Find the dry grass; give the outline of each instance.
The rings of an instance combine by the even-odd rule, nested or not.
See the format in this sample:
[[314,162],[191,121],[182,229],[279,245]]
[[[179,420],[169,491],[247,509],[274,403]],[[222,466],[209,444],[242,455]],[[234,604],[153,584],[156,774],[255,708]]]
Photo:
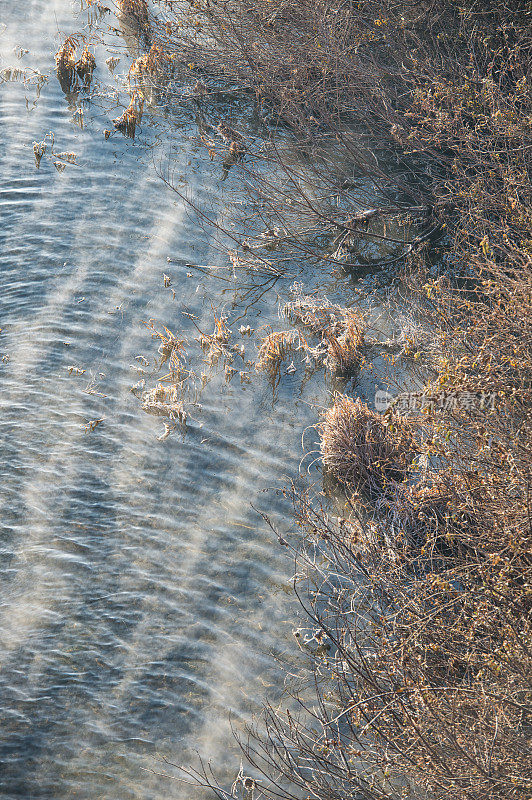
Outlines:
[[114,128],[130,138],[135,138],[136,127],[141,121],[143,112],[144,100],[140,93],[136,91],[132,95],[129,105],[119,117],[113,120]]
[[75,88],[77,81],[76,60],[75,56],[79,37],[73,36],[69,36],[59,48],[55,56],[56,72],[61,88],[66,92],[71,91]]
[[340,327],[341,333],[335,334],[332,329],[325,332],[328,347],[326,360],[327,366],[334,374],[345,376],[354,374],[359,369],[361,358],[361,351],[364,345],[364,337],[361,316],[355,311],[350,309],[345,311]]
[[142,38],[145,46],[148,47],[151,45],[151,30],[148,12],[148,7],[147,0],[116,0],[117,17],[124,31],[125,35],[131,35],[137,38]]
[[78,78],[82,80],[83,89],[89,89],[92,79],[93,73],[96,67],[96,60],[87,43],[83,49],[80,58],[76,61],[77,48],[86,38],[81,34],[75,34],[66,38],[55,54],[56,73],[62,89],[66,94],[79,90],[80,86]]
[[231,336],[232,332],[227,325],[225,317],[221,314],[218,317],[213,308],[213,313],[214,329],[212,334],[201,333],[198,340],[204,354],[204,361],[209,368],[217,365],[222,360],[224,368],[227,371],[234,359],[235,354],[230,344]]
[[332,303],[325,297],[315,297],[302,294],[302,284],[295,283],[291,290],[293,299],[283,305],[280,311],[280,316],[289,320],[292,324],[304,328],[314,335],[323,336],[324,332],[338,325],[344,316],[346,311],[342,306]]
[[117,10],[120,15],[126,14],[135,16],[139,23],[146,24],[148,23],[148,9],[147,0],[116,0],[116,4]]
[[301,336],[295,331],[291,330],[289,331],[273,332],[262,338],[255,367],[256,371],[266,373],[271,382],[274,384],[279,381],[281,368],[283,362],[289,354],[297,352],[302,346]]
[[354,400],[345,396],[338,396],[332,407],[325,412],[319,428],[321,440],[320,446],[324,469],[343,484],[358,492],[371,496],[390,490],[391,485],[406,478],[417,449],[411,430],[403,419],[390,417],[385,423],[382,416],[372,411],[358,399]]
[[93,73],[96,68],[96,61],[93,53],[89,49],[87,44],[83,50],[80,58],[76,64],[76,72],[83,82],[85,88],[89,89],[92,79]]
[[184,404],[180,397],[178,387],[173,385],[165,386],[158,383],[155,387],[147,391],[143,394],[141,407],[144,412],[154,415],[166,417],[185,425],[187,417]]
[[362,314],[354,308],[346,308],[330,302],[326,297],[303,296],[300,285],[296,284],[292,290],[294,298],[283,306],[280,311],[280,316],[287,319],[295,326],[306,329],[321,341],[317,348],[306,347],[308,354],[312,357],[324,362],[327,369],[337,376],[347,377],[354,374],[360,366],[361,352],[364,346],[364,332],[365,324]]

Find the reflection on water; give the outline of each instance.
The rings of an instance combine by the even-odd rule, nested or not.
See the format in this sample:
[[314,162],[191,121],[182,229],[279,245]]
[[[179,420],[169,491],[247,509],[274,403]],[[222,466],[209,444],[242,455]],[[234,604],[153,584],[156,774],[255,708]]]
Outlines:
[[[138,354],[152,352],[153,343],[141,321],[153,318],[191,330],[181,308],[212,326],[211,301],[219,306],[221,284],[188,276],[186,261],[207,263],[214,258],[208,237],[158,179],[153,168],[149,124],[136,142],[102,136],[109,121],[86,105],[84,129],[78,127],[53,75],[34,106],[35,90],[13,81],[0,86],[1,236],[0,352],[1,519],[0,646],[0,794],[6,798],[154,798],[190,795],[189,790],[144,770],[157,767],[157,753],[186,764],[196,747],[234,776],[240,760],[232,744],[228,718],[247,718],[278,677],[275,656],[292,651],[293,606],[285,589],[291,566],[278,551],[250,503],[282,513],[282,500],[261,490],[279,485],[298,468],[301,430],[314,416],[304,401],[280,403],[273,413],[267,388],[209,384],[202,397],[202,408],[184,440],[174,436],[160,443],[161,421],[144,414],[130,388],[139,378],[131,366]],[[75,30],[69,0],[37,1],[2,5],[1,69],[12,63],[50,74],[59,31]],[[176,171],[185,173],[189,195],[205,203],[221,189],[184,134],[176,131]],[[56,151],[76,152],[76,163],[60,173],[44,158],[37,172],[31,146],[53,130]],[[176,299],[163,287],[163,272],[170,275]],[[265,300],[253,312],[266,322],[268,312]],[[30,49],[20,60],[12,49],[18,44]],[[91,434],[84,432],[88,421],[103,420]]]

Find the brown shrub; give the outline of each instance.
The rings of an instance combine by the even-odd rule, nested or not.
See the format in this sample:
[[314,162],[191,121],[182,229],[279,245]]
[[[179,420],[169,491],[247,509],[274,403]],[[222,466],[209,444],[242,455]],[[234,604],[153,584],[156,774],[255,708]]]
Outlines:
[[134,138],[137,124],[139,124],[142,118],[144,101],[142,97],[137,92],[133,92],[129,105],[119,117],[113,120],[113,124],[115,128],[129,138]]

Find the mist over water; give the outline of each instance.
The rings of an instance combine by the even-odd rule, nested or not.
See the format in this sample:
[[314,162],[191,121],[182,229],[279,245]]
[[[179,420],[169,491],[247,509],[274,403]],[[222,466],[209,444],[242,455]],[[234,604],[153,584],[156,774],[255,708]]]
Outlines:
[[[272,408],[271,392],[260,382],[246,388],[213,380],[201,397],[202,406],[186,435],[160,440],[162,420],[143,413],[130,388],[140,377],[131,366],[139,353],[152,357],[157,347],[142,322],[152,318],[195,335],[182,308],[212,329],[212,308],[229,301],[220,283],[189,274],[186,262],[209,263],[218,257],[206,232],[156,174],[153,141],[157,131],[148,118],[134,143],[117,135],[106,141],[102,133],[110,121],[99,109],[85,105],[85,128],[77,127],[52,70],[60,35],[79,29],[69,0],[12,2],[0,2],[0,66],[34,67],[50,77],[35,104],[35,90],[13,81],[0,85],[0,276],[0,445],[1,449],[0,626],[0,793],[3,798],[189,798],[192,789],[146,771],[161,768],[158,755],[186,765],[199,749],[230,781],[238,769],[239,759],[228,721],[240,724],[283,687],[277,657],[292,657],[295,604],[287,590],[292,566],[250,503],[270,513],[287,514],[283,499],[266,488],[281,486],[298,472],[302,429],[317,418],[307,401],[324,399],[292,393]],[[213,169],[177,125],[173,133],[173,168],[186,175],[187,194],[200,204],[213,203],[223,189]],[[37,171],[31,146],[51,130],[58,150],[76,152],[78,162],[59,174],[45,158]],[[276,303],[266,298],[252,310],[257,327],[275,318]],[[176,299],[163,286],[163,273],[170,275]],[[88,421],[104,418],[92,433],[84,432]],[[14,50],[18,45],[29,50],[20,60]],[[68,373],[73,364],[85,374]]]

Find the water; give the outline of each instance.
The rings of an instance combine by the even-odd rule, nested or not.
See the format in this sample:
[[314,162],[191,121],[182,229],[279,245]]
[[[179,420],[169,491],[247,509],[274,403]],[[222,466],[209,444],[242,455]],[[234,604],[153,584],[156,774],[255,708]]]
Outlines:
[[[233,779],[240,764],[229,721],[239,726],[283,688],[280,660],[293,660],[297,608],[290,591],[292,564],[252,505],[287,521],[290,509],[274,489],[297,477],[303,429],[317,421],[316,405],[328,404],[328,387],[316,380],[300,386],[300,376],[285,377],[276,403],[262,378],[243,386],[216,378],[206,386],[185,438],[175,434],[161,442],[162,421],[143,412],[131,388],[141,377],[139,355],[153,359],[157,346],[143,322],[154,319],[187,336],[189,356],[198,359],[190,313],[205,331],[212,331],[212,306],[232,311],[232,287],[188,268],[187,263],[222,263],[212,232],[201,228],[193,211],[163,184],[157,172],[168,165],[191,200],[216,216],[225,203],[219,169],[194,142],[192,120],[147,115],[134,143],[115,134],[107,141],[102,134],[117,113],[110,96],[85,107],[85,126],[79,129],[51,68],[60,37],[78,30],[86,17],[77,17],[68,0],[29,0],[25,4],[0,0],[0,67],[36,68],[50,78],[35,103],[35,89],[13,81],[0,85],[0,275],[0,425],[2,490],[0,500],[0,792],[3,798],[188,798],[193,790],[159,775],[162,756],[178,764],[194,763],[196,750],[211,758],[223,781]],[[56,151],[77,153],[77,163],[59,173],[45,156],[36,170],[31,146],[53,130]],[[255,303],[243,321],[255,328],[276,322],[276,291],[288,290],[288,278]],[[113,84],[103,62],[111,51],[97,48],[100,80]],[[123,73],[130,62],[115,42]],[[333,282],[323,276],[323,291],[334,291]],[[251,359],[255,345],[243,337]],[[17,58],[17,45],[30,51]]]
[[[77,127],[52,70],[59,31],[73,32],[77,23],[68,0],[18,2],[1,1],[0,8],[2,67],[33,67],[51,76],[36,105],[34,89],[7,82],[0,87],[1,236],[0,354],[1,520],[0,561],[0,793],[3,798],[161,798],[190,796],[190,789],[146,770],[161,771],[159,755],[184,764],[193,762],[195,749],[212,758],[222,777],[234,778],[240,762],[228,722],[248,720],[265,696],[275,696],[281,677],[276,658],[293,654],[294,605],[288,589],[292,566],[250,503],[271,513],[288,511],[276,494],[262,492],[297,474],[303,426],[316,418],[305,397],[291,392],[273,408],[270,391],[262,381],[246,388],[214,380],[204,391],[199,410],[184,439],[176,434],[161,442],[162,420],[143,413],[130,388],[140,377],[131,367],[139,353],[152,357],[157,347],[142,322],[153,318],[195,335],[183,308],[212,330],[211,304],[231,303],[224,283],[190,274],[185,262],[208,263],[220,257],[190,211],[156,176],[153,142],[165,136],[150,119],[134,143],[117,135],[106,141],[102,133],[115,113],[86,106],[84,130]],[[222,189],[213,168],[178,126],[174,132],[173,166],[183,175],[190,197],[204,205],[215,201]],[[61,175],[46,158],[36,170],[31,146],[53,130],[57,151],[75,151],[80,166],[69,165]],[[265,300],[252,311],[259,325],[276,316],[275,302]],[[177,299],[163,285],[163,273],[170,275]],[[19,60],[12,50],[17,44],[30,50]],[[84,432],[89,421],[104,418],[92,433]],[[86,372],[68,374],[71,365]]]

